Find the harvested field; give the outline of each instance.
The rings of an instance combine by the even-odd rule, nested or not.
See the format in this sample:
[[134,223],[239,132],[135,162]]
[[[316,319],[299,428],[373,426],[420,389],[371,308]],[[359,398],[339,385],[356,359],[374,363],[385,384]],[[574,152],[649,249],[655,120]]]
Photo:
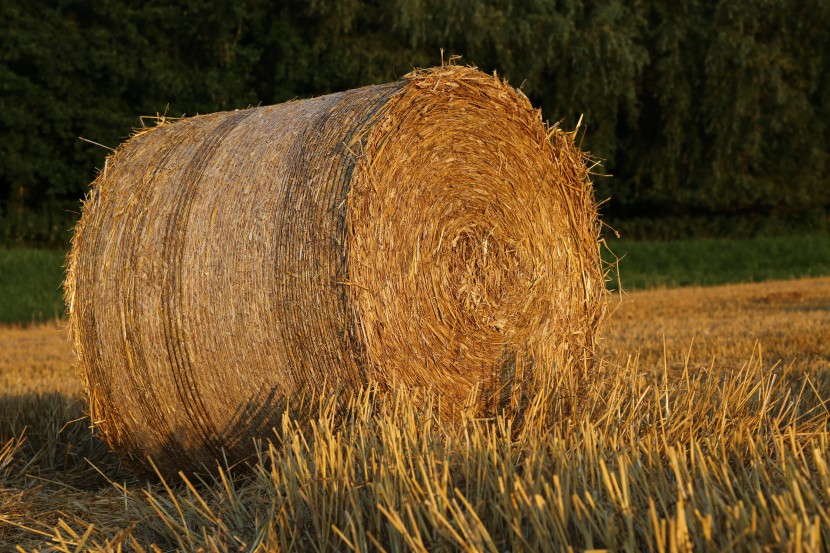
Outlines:
[[523,551],[551,546],[628,551],[761,550],[822,551],[830,544],[830,452],[830,410],[830,278],[717,287],[651,291],[628,294],[616,311],[604,343],[605,361],[583,397],[571,397],[555,386],[531,408],[523,433],[512,433],[507,420],[473,421],[459,434],[399,398],[387,402],[357,401],[348,426],[336,427],[324,405],[315,428],[303,434],[288,420],[277,431],[253,472],[223,471],[215,482],[186,484],[176,478],[166,486],[134,477],[89,434],[78,399],[82,387],[71,365],[70,345],[59,324],[0,329],[0,473],[0,544],[61,551],[135,549],[154,543],[162,550],[272,550],[276,549],[361,550],[381,545],[388,551],[467,547],[476,550]]
[[62,321],[55,321],[50,323],[23,327],[19,326],[0,326],[0,388],[5,396],[38,393],[59,393],[69,397],[79,397],[83,390],[82,381],[70,370],[75,358],[67,334],[66,323]]
[[664,353],[669,368],[676,370],[687,364],[696,370],[713,366],[721,371],[736,370],[757,350],[767,365],[781,360],[785,364],[793,364],[800,370],[829,370],[830,364],[830,278],[812,279],[676,289],[662,289],[626,295],[612,316],[612,328],[607,337],[606,346],[608,353],[615,356],[638,353],[642,367],[663,367]]

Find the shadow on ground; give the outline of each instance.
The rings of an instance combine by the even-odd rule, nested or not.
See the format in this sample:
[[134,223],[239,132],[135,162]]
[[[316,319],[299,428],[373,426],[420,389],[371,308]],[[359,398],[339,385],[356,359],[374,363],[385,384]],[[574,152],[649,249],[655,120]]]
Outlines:
[[91,491],[111,486],[110,481],[122,481],[130,475],[121,465],[119,457],[108,450],[106,445],[92,434],[82,399],[55,393],[0,396],[0,448],[5,447],[0,454],[0,484],[5,488],[25,489],[35,485],[51,484],[80,490]]

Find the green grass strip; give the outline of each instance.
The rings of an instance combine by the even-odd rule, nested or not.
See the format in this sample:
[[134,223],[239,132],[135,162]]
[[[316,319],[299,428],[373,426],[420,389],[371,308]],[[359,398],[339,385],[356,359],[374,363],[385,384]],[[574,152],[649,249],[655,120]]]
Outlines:
[[0,249],[0,323],[29,323],[57,318],[64,314],[64,305],[62,293],[62,284],[64,276],[63,267],[65,252],[61,250],[22,248],[14,249]]
[[[810,235],[806,236],[766,237],[746,239],[702,239],[675,241],[653,241],[643,242],[619,240],[608,241],[610,252],[604,252],[605,261],[613,261],[615,255],[620,258],[618,269],[623,288],[628,290],[659,287],[672,287],[696,285],[705,286],[741,282],[750,282],[830,275],[830,235]],[[618,288],[616,267],[612,272],[609,287]]]
[[[640,242],[620,240],[608,241],[609,251],[604,252],[605,261],[613,262],[615,253],[620,259],[618,266],[623,288],[628,290],[696,285],[710,285],[830,275],[830,235],[812,235],[808,236],[770,237],[747,239],[726,239]],[[27,323],[52,319],[64,314],[61,284],[64,277],[63,267],[65,251],[16,247],[15,249],[0,249],[0,323]],[[610,288],[617,289],[617,266],[612,270]]]

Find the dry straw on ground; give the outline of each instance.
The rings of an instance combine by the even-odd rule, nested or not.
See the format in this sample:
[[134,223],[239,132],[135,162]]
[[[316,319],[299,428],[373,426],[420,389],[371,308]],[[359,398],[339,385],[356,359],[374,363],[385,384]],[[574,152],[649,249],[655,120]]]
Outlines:
[[582,371],[590,364],[603,307],[604,281],[599,255],[596,207],[584,157],[569,134],[547,126],[525,96],[497,78],[470,68],[449,66],[411,73],[401,81],[280,105],[194,117],[138,134],[118,149],[96,181],[73,239],[66,286],[72,332],[88,394],[92,422],[113,448],[139,460],[151,454],[166,472],[209,464],[219,455],[235,461],[251,453],[254,436],[268,435],[287,404],[330,388],[359,389],[374,381],[383,388],[436,389],[446,413],[473,401],[480,412],[520,411],[534,385],[566,362]]

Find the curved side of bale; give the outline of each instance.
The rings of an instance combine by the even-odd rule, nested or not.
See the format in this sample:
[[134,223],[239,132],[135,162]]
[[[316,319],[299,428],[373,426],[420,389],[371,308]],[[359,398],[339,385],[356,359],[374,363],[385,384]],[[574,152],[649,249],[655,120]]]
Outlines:
[[71,328],[88,393],[91,419],[111,446],[139,462],[151,455],[164,473],[210,467],[217,456],[236,462],[253,452],[253,437],[270,435],[287,405],[335,386],[352,391],[370,382],[419,390],[435,389],[452,409],[472,398],[481,412],[508,407],[521,411],[522,395],[570,358],[589,366],[602,309],[603,274],[599,257],[596,208],[586,166],[570,135],[546,126],[524,96],[498,79],[469,68],[447,67],[415,72],[399,82],[279,105],[196,117],[141,133],[120,147],[95,182],[72,242],[66,286]]
[[343,287],[338,282],[346,279],[343,254],[345,202],[355,158],[350,150],[402,83],[395,83],[279,105],[190,118],[140,134],[118,149],[95,182],[73,239],[66,285],[71,329],[87,389],[92,421],[110,446],[139,461],[152,454],[163,470],[211,465],[223,448],[230,458],[239,458],[252,450],[252,436],[264,435],[278,422],[287,398],[320,390],[325,383],[356,388],[366,382],[353,341]]

